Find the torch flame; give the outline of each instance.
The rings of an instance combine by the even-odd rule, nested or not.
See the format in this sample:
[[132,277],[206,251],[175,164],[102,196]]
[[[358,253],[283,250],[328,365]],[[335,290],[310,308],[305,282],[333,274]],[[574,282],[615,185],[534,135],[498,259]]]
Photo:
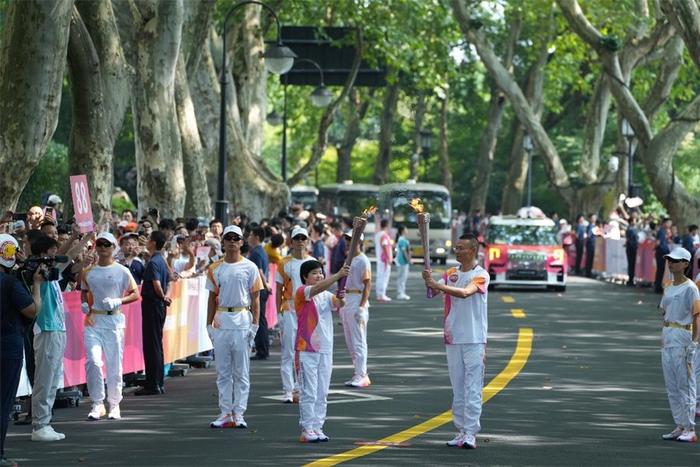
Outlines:
[[362,217],[366,217],[365,218],[376,213],[378,207],[370,205],[372,206],[367,207],[362,213]]
[[424,212],[424,206],[420,198],[414,198],[409,202],[409,206],[413,209],[414,212],[419,213],[419,214]]

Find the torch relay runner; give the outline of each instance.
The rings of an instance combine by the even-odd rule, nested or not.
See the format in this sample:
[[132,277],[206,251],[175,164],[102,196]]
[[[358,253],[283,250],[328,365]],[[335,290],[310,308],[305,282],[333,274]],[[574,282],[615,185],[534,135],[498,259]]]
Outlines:
[[424,270],[422,275],[426,286],[433,290],[434,294],[444,293],[444,338],[448,368],[453,394],[452,412],[455,426],[459,430],[453,439],[447,442],[448,446],[476,449],[476,435],[480,430],[480,417],[482,409],[482,394],[485,364],[485,348],[487,340],[487,295],[489,275],[477,262],[479,244],[477,238],[472,234],[465,234],[460,237],[455,247],[456,260],[461,264],[459,268],[450,268],[438,282],[433,279],[431,270]]
[[239,226],[231,225],[224,228],[223,237],[224,258],[212,264],[207,271],[206,288],[209,292],[207,320],[207,329],[214,346],[216,361],[220,416],[209,424],[211,428],[248,428],[243,416],[247,408],[250,387],[249,374],[249,352],[258,329],[260,311],[259,304],[259,293],[263,286],[257,265],[240,254],[243,243],[243,233]]

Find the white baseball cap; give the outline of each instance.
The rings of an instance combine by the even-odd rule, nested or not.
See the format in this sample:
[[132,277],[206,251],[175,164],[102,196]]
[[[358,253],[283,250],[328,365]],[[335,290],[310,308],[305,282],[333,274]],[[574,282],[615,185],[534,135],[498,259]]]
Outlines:
[[114,247],[118,247],[118,243],[115,238],[114,235],[109,232],[102,232],[97,235],[96,240],[104,239],[110,242]]
[[[351,229],[346,230],[343,235],[348,238],[352,239],[353,235],[353,230]],[[364,241],[364,235],[362,232],[360,235],[360,241]]]
[[677,260],[681,260],[689,262],[691,261],[691,255],[689,251],[684,248],[680,247],[675,247],[670,253],[664,256],[664,258],[668,258]]
[[297,235],[302,235],[308,238],[309,236],[307,229],[304,228],[300,226],[295,226],[292,230],[290,235],[293,240]]
[[54,206],[62,203],[62,202],[61,198],[57,195],[55,194],[53,194],[49,196],[47,202],[48,205],[54,205]]
[[228,233],[232,233],[236,234],[241,237],[243,237],[243,233],[240,227],[236,225],[228,225],[224,230],[222,236],[222,238],[226,236]]
[[19,246],[18,242],[12,235],[6,234],[0,234],[0,265],[9,268],[13,267],[16,261],[16,253]]

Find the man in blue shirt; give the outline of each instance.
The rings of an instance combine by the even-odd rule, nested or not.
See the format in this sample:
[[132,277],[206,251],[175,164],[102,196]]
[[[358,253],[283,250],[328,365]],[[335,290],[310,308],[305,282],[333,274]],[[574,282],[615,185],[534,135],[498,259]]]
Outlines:
[[43,266],[33,275],[33,291],[31,295],[17,278],[10,274],[16,260],[15,256],[18,248],[18,242],[9,234],[0,234],[0,375],[0,457],[3,463],[12,466],[12,462],[4,457],[4,445],[9,423],[9,415],[16,396],[22,367],[25,329],[24,318],[33,319],[41,306],[41,298],[40,293],[41,285],[44,281],[41,272]]
[[138,235],[134,233],[129,233],[122,236],[119,240],[121,250],[124,256],[121,263],[128,267],[137,285],[141,285],[142,283],[145,267],[143,261],[137,256],[138,244]]
[[672,240],[671,223],[672,225],[671,218],[664,218],[657,232],[657,238],[655,251],[656,271],[654,287],[656,293],[661,294],[663,293],[663,279],[666,262],[664,256],[670,253],[670,246],[669,244]]
[[[681,242],[681,246],[687,250],[691,253],[691,258],[694,258],[696,250],[694,242],[696,237],[698,233],[698,226],[694,224],[688,226],[688,232],[682,237]],[[693,266],[691,261],[687,270],[686,271],[686,276],[692,279]]]
[[161,253],[166,243],[166,235],[161,231],[153,231],[147,244],[147,248],[151,256],[144,273],[142,291],[142,338],[146,380],[143,388],[134,393],[139,396],[164,394],[164,361],[162,339],[167,307],[171,302],[170,298],[166,296],[170,277],[167,265]]
[[575,271],[576,275],[581,275],[581,262],[583,258],[584,245],[585,239],[585,234],[584,215],[579,214],[576,219],[576,240],[575,244],[576,252]]
[[259,293],[260,309],[259,326],[255,338],[255,343],[256,355],[250,358],[257,360],[265,360],[269,358],[269,349],[268,326],[265,314],[267,302],[271,288],[268,282],[269,260],[267,254],[263,248],[262,243],[265,237],[265,229],[258,226],[251,231],[248,239],[248,243],[250,247],[249,260],[256,264],[259,270],[263,284],[263,289]]
[[597,218],[596,214],[590,213],[588,219],[588,225],[586,228],[586,277],[592,277],[592,269],[595,252],[595,240],[597,232],[596,225]]

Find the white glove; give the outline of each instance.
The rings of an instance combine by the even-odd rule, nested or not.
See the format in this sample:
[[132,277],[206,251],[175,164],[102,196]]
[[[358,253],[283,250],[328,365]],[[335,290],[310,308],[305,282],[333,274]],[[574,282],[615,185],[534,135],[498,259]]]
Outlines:
[[113,311],[122,305],[122,299],[120,298],[104,298],[103,303],[108,309]]
[[692,364],[695,354],[698,350],[698,343],[693,341],[691,341],[691,342],[686,348],[686,352],[687,362],[688,364]]
[[86,302],[81,302],[81,310],[83,314],[88,314],[90,311],[90,307],[88,303]]
[[253,347],[254,343],[255,337],[259,328],[259,324],[251,324],[249,330],[248,335],[249,343],[249,347]]

